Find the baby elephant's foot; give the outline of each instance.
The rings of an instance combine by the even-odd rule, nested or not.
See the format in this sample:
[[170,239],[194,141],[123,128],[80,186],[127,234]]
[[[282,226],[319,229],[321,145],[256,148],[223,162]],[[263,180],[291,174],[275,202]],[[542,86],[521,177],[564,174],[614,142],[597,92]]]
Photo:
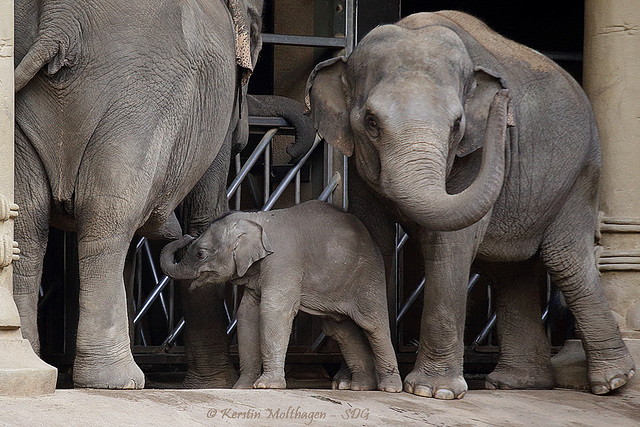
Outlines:
[[397,393],[403,391],[403,385],[402,380],[399,373],[395,372],[386,375],[381,378],[378,384],[378,390]]
[[350,369],[344,363],[338,371],[334,376],[332,380],[331,388],[334,390],[350,390],[351,388],[352,375]]
[[490,390],[501,389],[551,389],[555,384],[553,371],[550,365],[540,366],[534,366],[527,368],[513,367],[498,364],[492,373],[487,376],[485,382],[485,388]]
[[358,391],[367,391],[376,390],[378,386],[377,376],[376,378],[375,372],[370,373],[366,372],[356,372],[352,374],[351,379],[350,389]]
[[253,385],[253,388],[268,389],[286,389],[286,381],[283,375],[269,375],[263,374],[257,379]]
[[625,347],[615,356],[598,354],[599,357],[594,357],[588,364],[588,378],[592,393],[600,395],[605,394],[622,386],[628,382],[635,373],[635,364]]
[[404,389],[406,392],[425,397],[432,397],[438,399],[442,399],[449,400],[462,398],[465,394],[468,388],[466,382],[462,376],[445,376],[427,375],[419,369],[415,369],[404,379]]

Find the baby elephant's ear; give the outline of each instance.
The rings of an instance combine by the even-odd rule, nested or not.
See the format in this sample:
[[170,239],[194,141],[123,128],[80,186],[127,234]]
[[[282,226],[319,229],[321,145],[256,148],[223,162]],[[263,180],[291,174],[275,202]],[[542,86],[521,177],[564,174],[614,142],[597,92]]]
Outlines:
[[237,232],[237,236],[233,251],[233,255],[235,263],[237,277],[241,277],[245,274],[252,264],[267,256],[273,252],[270,243],[264,230],[260,225],[255,222],[248,220],[240,220],[235,226]]

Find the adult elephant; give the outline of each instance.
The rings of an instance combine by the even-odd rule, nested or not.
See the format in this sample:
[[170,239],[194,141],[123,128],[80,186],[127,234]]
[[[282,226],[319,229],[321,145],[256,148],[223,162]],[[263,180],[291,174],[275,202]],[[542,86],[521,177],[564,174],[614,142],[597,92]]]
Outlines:
[[547,388],[553,386],[553,375],[541,315],[535,270],[542,264],[563,293],[576,318],[587,354],[591,391],[600,395],[623,385],[633,374],[634,366],[604,297],[593,255],[601,155],[594,117],[586,96],[576,82],[556,64],[534,51],[500,36],[478,20],[461,12],[446,11],[412,15],[395,24],[378,27],[363,39],[348,60],[334,59],[317,65],[308,83],[311,113],[321,136],[351,158],[358,172],[352,176],[350,204],[374,234],[387,255],[393,248],[392,222],[397,221],[421,243],[427,279],[416,367],[405,379],[405,390],[414,394],[444,399],[461,398],[468,389],[462,374],[466,286],[473,260],[494,279],[501,358],[486,383],[489,388]]
[[[38,293],[49,225],[77,232],[80,278],[78,335],[73,375],[75,386],[105,388],[143,388],[144,376],[131,355],[122,271],[127,249],[135,232],[153,238],[174,238],[183,233],[173,211],[181,201],[184,230],[197,234],[215,217],[228,209],[225,190],[232,140],[246,136],[240,113],[241,86],[257,58],[260,42],[260,19],[262,0],[224,2],[197,0],[176,1],[86,0],[16,0],[15,86],[16,90],[16,200],[22,209],[14,227],[24,254],[14,268],[14,294],[21,316],[23,332],[37,352],[39,348],[36,320]],[[220,298],[215,292],[197,296],[185,292],[185,313],[201,313],[187,319],[187,351],[191,378],[196,380],[224,374],[231,385],[235,375],[228,358],[217,356],[227,348],[224,328],[210,326],[222,313],[222,307],[211,309]],[[208,348],[190,348],[191,342],[209,342]]]

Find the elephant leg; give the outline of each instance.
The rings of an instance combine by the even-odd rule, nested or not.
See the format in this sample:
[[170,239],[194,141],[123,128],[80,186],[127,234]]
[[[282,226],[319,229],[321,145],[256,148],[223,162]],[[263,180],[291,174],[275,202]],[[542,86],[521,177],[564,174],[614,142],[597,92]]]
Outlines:
[[[378,389],[382,391],[391,392],[401,392],[403,388],[403,384],[399,372],[394,349],[391,342],[391,338],[387,322],[386,310],[378,311],[379,315],[371,322],[367,321],[360,323],[368,340],[373,353],[374,363],[378,378]],[[367,319],[364,315],[361,319]]]
[[543,262],[552,279],[563,294],[568,305],[575,317],[587,358],[588,380],[593,394],[604,394],[625,384],[634,375],[635,365],[623,341],[615,320],[608,305],[600,280],[594,256],[594,245],[595,215],[589,214],[594,212],[594,202],[590,202],[580,191],[593,186],[581,185],[578,180],[570,197],[546,232],[541,247],[541,254]]
[[361,328],[355,322],[349,318],[339,320],[329,317],[321,317],[321,324],[322,329],[326,335],[331,337],[337,341],[347,365],[347,369],[341,369],[332,380],[332,389],[371,390],[376,390],[378,383],[375,370],[374,361],[371,355],[371,350]]
[[260,349],[260,301],[250,290],[246,289],[239,306],[237,315],[238,321],[237,327],[239,360],[240,366],[240,377],[232,388],[252,388],[256,380],[260,377],[262,368],[262,361]]
[[[185,322],[185,348],[187,360],[187,374],[183,385],[188,388],[231,388],[238,378],[230,357],[226,329],[228,323],[224,308],[225,286],[202,286],[190,291],[191,281],[180,282]],[[226,142],[205,174],[181,204],[180,215],[185,231],[193,236],[199,235],[212,221],[228,211],[228,203],[226,195],[226,182],[230,160],[230,142]]]
[[19,243],[21,251],[20,260],[13,264],[14,296],[21,320],[21,330],[24,338],[30,342],[37,355],[40,349],[37,322],[37,311],[44,256],[46,251],[49,227],[50,193],[47,179],[44,173],[44,168],[33,148],[25,141],[24,137],[16,131],[16,156],[15,181],[16,185],[15,194],[15,201],[20,207],[19,215],[15,220],[15,240]]
[[[124,233],[116,229],[100,230],[95,224],[87,225],[80,222],[78,228],[78,243],[80,282],[79,299],[79,317],[76,352],[73,373],[74,384],[78,387],[121,389],[143,388],[145,382],[144,375],[133,359],[130,346],[129,329],[123,271],[127,249],[133,233]],[[89,217],[96,218],[105,217],[94,211]],[[119,208],[105,210],[111,212],[122,212]],[[102,201],[95,200],[95,206],[101,205]]]
[[[282,288],[289,291],[265,293],[265,286],[263,286],[262,298],[260,306],[260,336],[261,356],[263,364],[263,373],[254,384],[254,388],[286,388],[286,382],[284,374],[285,359],[292,328],[292,324],[300,305],[300,299],[299,286],[286,286]],[[301,283],[302,277],[280,278],[279,282],[289,284]]]
[[541,284],[545,282],[546,273],[539,259],[536,257],[528,261],[515,263],[494,263],[483,266],[482,272],[487,272],[491,280],[497,319],[497,331],[501,351],[498,363],[493,371],[486,377],[486,389],[548,389],[554,387],[554,377],[550,359],[550,350],[541,317]]
[[463,338],[466,309],[466,292],[471,264],[476,250],[476,245],[481,239],[477,235],[480,226],[477,224],[466,229],[450,232],[434,232],[422,230],[419,235],[425,262],[425,287],[418,353],[414,369],[404,380],[404,387],[407,392],[422,396],[443,399],[463,398],[468,388],[463,376],[463,363],[464,349]]

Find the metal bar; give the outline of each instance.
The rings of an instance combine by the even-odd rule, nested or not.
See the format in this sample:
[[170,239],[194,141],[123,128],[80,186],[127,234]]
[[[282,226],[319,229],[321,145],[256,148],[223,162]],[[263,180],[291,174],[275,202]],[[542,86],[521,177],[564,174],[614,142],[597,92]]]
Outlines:
[[271,165],[270,146],[268,145],[264,151],[264,189],[263,193],[264,199],[263,198],[265,205],[269,199],[270,193],[270,183]]
[[309,158],[311,154],[318,145],[321,139],[317,134],[312,146],[302,159],[289,171],[283,180],[273,193],[267,202],[261,210],[263,211],[267,211],[271,209],[282,194],[288,185],[293,179],[295,175]]
[[467,292],[468,294],[477,283],[480,277],[478,274],[473,274],[468,284],[467,288]]
[[226,330],[227,337],[233,333],[237,326],[237,317],[234,317],[234,318],[228,326]]
[[402,234],[402,237],[398,243],[396,249],[397,252],[400,252],[408,241],[409,237],[404,231]]
[[134,325],[136,325],[140,320],[148,311],[151,305],[169,282],[169,277],[165,276],[162,279],[147,298],[139,311],[136,315],[134,319]]
[[[146,240],[144,244],[144,251],[152,271],[153,277],[157,287],[159,283],[159,277],[157,273],[157,269],[155,263],[153,259],[148,240]],[[164,314],[167,321],[169,321],[169,316],[168,311],[163,292],[160,290],[159,297]]]
[[405,315],[408,310],[413,303],[417,300],[421,293],[424,289],[425,283],[425,278],[423,278],[419,284],[409,297],[406,302],[401,309],[397,316],[396,323],[399,323]]
[[323,201],[327,201],[330,195],[336,188],[340,182],[341,176],[340,178],[340,173],[336,172],[331,179],[322,192],[318,198],[318,200]]
[[185,321],[183,316],[177,325],[169,335],[164,341],[160,347],[159,352],[163,348],[169,345],[172,345],[175,340],[181,332],[185,325]]
[[[241,207],[241,187],[240,185],[236,191],[235,198],[235,208],[238,212],[239,211]],[[242,168],[241,161],[241,156],[239,152],[235,157],[235,162],[236,176],[238,176],[239,175]]]
[[327,335],[323,332],[321,332],[311,347],[310,346],[309,352],[313,353],[314,352],[319,348],[327,337]]
[[259,144],[245,163],[241,171],[232,182],[227,191],[227,198],[230,199],[237,190],[241,183],[248,174],[251,169],[256,162],[258,158],[266,148],[273,137],[278,130],[277,128],[273,128],[266,132]]
[[301,190],[301,173],[302,172],[298,171],[295,176],[295,190],[294,201],[295,205],[296,205],[300,204],[301,200],[300,194]]
[[489,321],[485,326],[480,333],[476,338],[474,341],[473,346],[475,347],[479,346],[482,341],[487,337],[491,330],[494,326],[496,322],[497,317],[495,313],[491,316],[491,317]]
[[347,44],[346,38],[332,37],[303,36],[291,35],[285,35],[266,33],[262,33],[262,42],[265,44],[290,45],[296,46],[317,47],[323,47],[344,48]]

